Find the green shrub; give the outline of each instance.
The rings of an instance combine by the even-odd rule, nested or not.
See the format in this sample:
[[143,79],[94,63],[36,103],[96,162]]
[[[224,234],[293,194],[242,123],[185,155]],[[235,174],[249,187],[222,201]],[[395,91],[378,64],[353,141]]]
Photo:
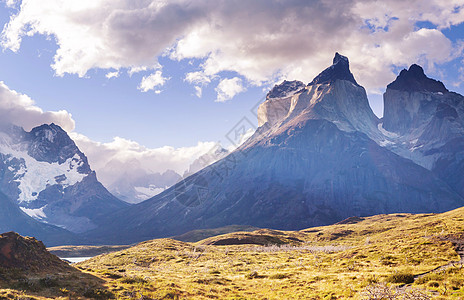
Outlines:
[[396,283],[402,283],[406,284],[413,283],[414,281],[414,275],[409,273],[395,273],[387,277],[387,282]]

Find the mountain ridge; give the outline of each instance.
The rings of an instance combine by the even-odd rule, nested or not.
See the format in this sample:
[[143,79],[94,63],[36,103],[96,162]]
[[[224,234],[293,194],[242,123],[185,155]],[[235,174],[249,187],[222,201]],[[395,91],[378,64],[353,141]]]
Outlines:
[[[142,203],[123,210],[105,218],[105,226],[88,233],[90,238],[111,242],[105,238],[112,229],[118,232],[117,244],[126,239],[131,242],[178,234],[191,230],[224,226],[236,224],[287,230],[334,223],[352,216],[362,216],[398,212],[442,212],[464,205],[464,199],[435,173],[388,147],[394,132],[389,133],[382,128],[382,122],[375,115],[369,105],[365,89],[351,80],[348,59],[336,53],[333,66],[328,68],[301,90],[298,82],[284,81],[276,91],[268,93],[267,99],[258,109],[259,127],[253,136],[226,157],[194,174],[158,195]],[[280,87],[289,86],[288,93]]]

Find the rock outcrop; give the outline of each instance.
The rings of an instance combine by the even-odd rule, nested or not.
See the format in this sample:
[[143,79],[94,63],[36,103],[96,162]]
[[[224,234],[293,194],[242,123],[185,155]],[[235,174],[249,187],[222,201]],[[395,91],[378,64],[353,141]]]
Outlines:
[[56,256],[48,252],[44,244],[32,237],[24,237],[14,232],[8,232],[6,233],[0,234],[0,268],[4,271],[11,269],[19,270],[27,272],[29,276],[33,274],[39,274],[48,273],[53,274],[59,272],[71,271],[73,268]]

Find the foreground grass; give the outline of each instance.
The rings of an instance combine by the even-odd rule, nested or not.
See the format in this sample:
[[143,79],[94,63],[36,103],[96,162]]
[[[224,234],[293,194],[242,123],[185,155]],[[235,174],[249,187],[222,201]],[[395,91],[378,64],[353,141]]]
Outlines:
[[[394,299],[464,299],[464,268],[455,247],[456,240],[464,240],[464,208],[442,214],[412,215],[406,214],[382,215],[361,219],[353,219],[341,224],[292,232],[265,230],[234,233],[213,237],[194,243],[189,243],[168,239],[161,239],[144,242],[128,249],[100,256],[75,265],[83,274],[101,279],[103,288],[94,289],[94,295],[88,292],[86,296],[95,298],[146,299],[373,299],[381,293],[390,293]],[[1,290],[0,294],[12,290]]]

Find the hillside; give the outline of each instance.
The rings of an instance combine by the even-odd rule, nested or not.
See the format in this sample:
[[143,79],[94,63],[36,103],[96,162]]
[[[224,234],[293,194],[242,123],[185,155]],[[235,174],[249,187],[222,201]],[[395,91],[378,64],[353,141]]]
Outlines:
[[238,232],[213,237],[194,243],[189,243],[167,239],[160,239],[143,242],[129,249],[100,256],[78,264],[77,267],[105,280],[110,290],[124,299],[328,299],[375,299],[374,294],[388,293],[395,294],[391,299],[460,299],[464,296],[464,274],[462,254],[464,239],[464,207],[441,214],[401,214],[379,215],[365,218],[353,217],[331,226],[316,227],[298,231],[282,231],[262,229],[251,232]]
[[0,299],[75,299],[94,298],[102,295],[106,297],[111,295],[103,286],[103,280],[90,274],[84,273],[73,267],[47,251],[43,243],[32,237],[24,237],[14,232],[0,234]]

